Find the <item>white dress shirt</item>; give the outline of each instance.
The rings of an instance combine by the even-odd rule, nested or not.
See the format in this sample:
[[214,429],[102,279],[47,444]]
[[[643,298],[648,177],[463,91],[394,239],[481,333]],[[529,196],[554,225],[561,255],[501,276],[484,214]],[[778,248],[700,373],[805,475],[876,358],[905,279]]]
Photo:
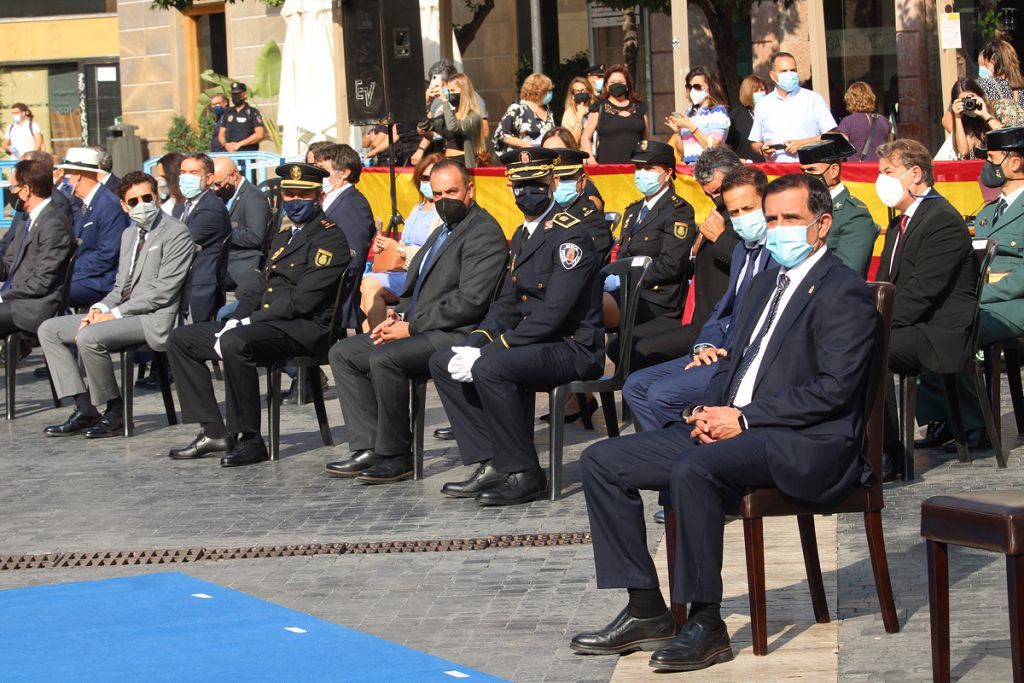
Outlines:
[[[783,99],[776,88],[765,95],[755,107],[753,124],[748,139],[753,142],[772,143],[788,143],[795,140],[818,136],[836,128],[837,124],[823,98],[816,92],[799,87]],[[798,162],[798,156],[781,149],[769,160],[773,162]]]
[[840,182],[835,186],[830,189],[830,193],[833,200],[835,200],[841,192],[842,192],[846,189],[842,182]]
[[340,186],[333,189],[325,195],[322,204],[322,211],[326,213],[335,200],[346,190],[352,185],[347,182],[343,182]]
[[[824,245],[798,265],[791,269],[781,268],[779,275],[786,275],[790,281],[782,295],[773,321],[761,342],[754,358],[747,370],[740,383],[733,405],[741,409],[752,401],[754,387],[765,352],[787,306],[792,299],[795,292],[799,290],[802,282],[807,274],[824,255],[827,249]],[[770,308],[770,297],[756,324],[752,330],[750,342],[755,337],[765,322]],[[737,362],[743,357],[739,355]]]
[[1003,193],[1001,197],[1006,204],[1007,209],[1019,198],[1024,191],[1024,184],[1008,194]]
[[662,197],[666,193],[674,186],[671,182],[665,185],[659,192],[649,198],[645,198],[644,203],[649,212],[654,206]]

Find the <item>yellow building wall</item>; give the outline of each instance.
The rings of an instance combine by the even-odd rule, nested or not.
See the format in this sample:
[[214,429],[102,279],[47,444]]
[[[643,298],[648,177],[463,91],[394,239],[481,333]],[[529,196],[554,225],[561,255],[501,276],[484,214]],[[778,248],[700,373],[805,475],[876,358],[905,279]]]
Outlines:
[[116,15],[103,15],[94,17],[51,18],[0,22],[0,43],[3,47],[2,60],[7,63],[16,62],[77,60],[101,57],[116,57],[119,53],[118,20]]

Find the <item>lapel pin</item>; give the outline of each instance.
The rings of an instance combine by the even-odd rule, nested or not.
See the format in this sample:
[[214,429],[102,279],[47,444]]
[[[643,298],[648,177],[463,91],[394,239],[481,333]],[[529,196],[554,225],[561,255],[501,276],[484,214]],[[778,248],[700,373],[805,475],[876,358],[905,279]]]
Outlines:
[[813,293],[815,289],[815,285],[811,285],[809,289],[808,290],[808,294],[813,294]]

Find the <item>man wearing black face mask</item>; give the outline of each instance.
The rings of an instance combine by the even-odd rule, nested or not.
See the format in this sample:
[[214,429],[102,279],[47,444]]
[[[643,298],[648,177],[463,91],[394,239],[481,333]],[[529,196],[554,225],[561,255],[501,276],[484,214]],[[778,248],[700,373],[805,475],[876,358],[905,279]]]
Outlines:
[[[325,171],[309,164],[289,163],[278,166],[283,208],[291,222],[282,226],[271,243],[271,254],[261,276],[265,286],[257,292],[241,292],[238,307],[226,321],[205,322],[177,328],[170,336],[168,352],[183,411],[183,422],[198,422],[203,428],[187,447],[170,450],[170,458],[190,459],[225,450],[220,464],[225,467],[248,465],[268,459],[268,453],[260,433],[260,391],[257,366],[263,362],[300,355],[318,355],[325,352],[338,284],[349,264],[349,247],[342,231],[324,216],[319,201]],[[219,359],[223,361],[227,414],[226,424],[221,415],[206,362]]]
[[270,217],[270,206],[266,195],[257,188],[240,173],[235,163],[230,157],[222,156],[215,159],[211,189],[225,204],[228,211],[231,225],[231,238],[225,286],[229,292],[239,287],[246,288],[254,284],[263,257]]
[[219,136],[222,123],[222,116],[227,108],[228,103],[227,99],[223,94],[217,93],[212,96],[210,102],[210,112],[214,122],[214,126],[212,132],[210,152],[221,152],[225,151],[220,142]]
[[451,423],[464,463],[477,468],[466,481],[445,483],[441,492],[451,497],[474,498],[482,505],[507,505],[529,502],[544,494],[548,484],[533,444],[533,431],[523,399],[523,391],[542,391],[565,382],[600,377],[604,362],[604,333],[602,324],[600,267],[593,241],[580,220],[558,209],[552,198],[551,175],[557,155],[554,150],[532,147],[502,154],[516,203],[526,220],[511,238],[511,271],[504,277],[499,298],[492,304],[483,322],[459,344],[439,350],[430,359],[431,374]]
[[231,86],[231,107],[225,110],[220,120],[221,126],[218,132],[218,139],[224,151],[230,152],[258,150],[260,141],[265,138],[265,129],[261,112],[247,103],[247,89],[245,83],[235,82]]

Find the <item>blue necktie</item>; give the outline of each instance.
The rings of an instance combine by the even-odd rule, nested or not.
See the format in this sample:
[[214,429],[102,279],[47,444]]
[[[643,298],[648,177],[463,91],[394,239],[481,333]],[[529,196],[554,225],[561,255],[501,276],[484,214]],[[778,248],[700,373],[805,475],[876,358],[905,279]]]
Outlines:
[[649,213],[649,208],[645,202],[641,207],[638,216],[637,220],[631,228],[630,233],[632,234],[635,230],[643,221]]
[[27,247],[31,219],[29,215],[25,213],[25,220],[21,229],[20,240],[17,253],[12,265],[12,270],[8,278],[0,288],[0,292],[6,291],[12,287],[14,271],[19,266],[20,262],[23,257]]
[[744,350],[740,365],[733,379],[728,399],[726,405],[732,405],[737,395],[741,382],[758,354],[759,349],[765,338],[777,314],[782,296],[789,283],[789,278],[784,274],[779,274],[777,285],[770,302],[767,316],[764,323],[755,336]]
[[434,259],[447,239],[450,234],[450,229],[448,225],[444,224],[436,240],[429,251],[424,258],[417,274],[409,307],[405,315],[406,320],[411,320],[415,310],[415,307],[422,284]]

